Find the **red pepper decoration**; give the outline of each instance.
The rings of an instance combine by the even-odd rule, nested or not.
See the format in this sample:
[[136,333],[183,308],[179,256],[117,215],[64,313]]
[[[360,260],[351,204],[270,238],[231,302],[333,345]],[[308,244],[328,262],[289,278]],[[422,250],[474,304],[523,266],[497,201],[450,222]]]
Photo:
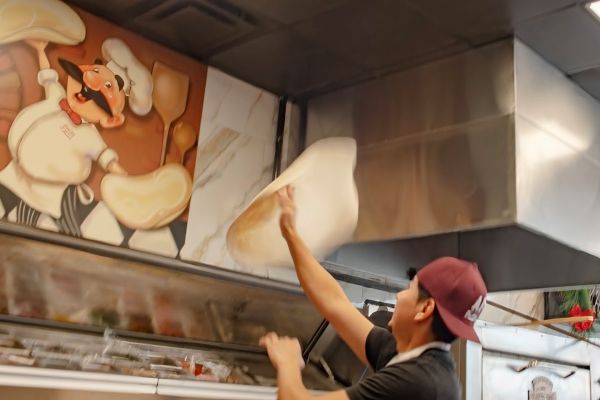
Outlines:
[[572,324],[575,329],[579,332],[584,332],[591,328],[595,319],[595,311],[591,309],[586,310],[582,310],[579,304],[575,304],[571,309],[568,314],[573,317],[580,316],[593,316],[594,320],[587,322],[580,322]]

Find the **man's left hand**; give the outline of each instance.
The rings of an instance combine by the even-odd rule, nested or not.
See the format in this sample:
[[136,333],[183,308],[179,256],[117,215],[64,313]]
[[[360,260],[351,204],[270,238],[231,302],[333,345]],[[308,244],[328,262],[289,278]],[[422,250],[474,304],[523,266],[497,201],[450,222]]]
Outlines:
[[304,368],[305,365],[301,353],[301,348],[299,342],[296,338],[284,337],[279,337],[275,332],[271,332],[260,339],[259,344],[266,349],[272,364],[278,370],[285,367],[294,367],[300,369]]

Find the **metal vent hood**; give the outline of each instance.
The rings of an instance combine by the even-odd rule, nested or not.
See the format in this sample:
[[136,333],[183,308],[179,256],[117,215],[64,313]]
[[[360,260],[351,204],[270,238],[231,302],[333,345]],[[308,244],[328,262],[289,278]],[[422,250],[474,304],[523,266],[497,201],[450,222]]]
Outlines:
[[329,257],[328,262],[390,278],[405,278],[407,267],[419,267],[440,255],[453,255],[477,261],[491,291],[600,284],[600,103],[519,40],[511,39],[312,99],[307,105],[306,144],[330,136],[354,136],[359,144],[356,178],[360,197],[360,214],[355,243],[345,246]]

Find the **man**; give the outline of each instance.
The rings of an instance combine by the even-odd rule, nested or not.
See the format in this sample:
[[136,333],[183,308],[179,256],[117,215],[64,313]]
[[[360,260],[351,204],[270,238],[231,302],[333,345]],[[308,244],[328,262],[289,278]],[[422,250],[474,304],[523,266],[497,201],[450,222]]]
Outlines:
[[[119,67],[113,59],[107,66],[97,59],[93,64],[77,65],[65,59],[59,59],[59,64],[67,74],[66,88],[58,81],[58,72],[52,68],[45,52],[48,42],[31,39],[26,43],[36,51],[39,63],[38,82],[44,89],[45,96],[43,100],[25,107],[13,121],[8,136],[8,145],[12,159],[0,173],[0,196],[6,216],[15,208],[15,222],[37,227],[41,214],[49,216],[54,223],[54,230],[81,237],[78,207],[90,204],[94,197],[92,190],[85,182],[90,175],[92,162],[97,162],[105,171],[121,174],[127,174],[118,161],[117,153],[106,145],[96,126],[107,129],[119,127],[125,122],[124,108],[128,96],[130,108],[134,109],[132,101],[141,97],[139,93],[146,95],[143,100],[148,103],[145,89],[152,85],[150,73],[141,68],[125,44],[117,39],[107,39],[103,45],[103,52],[118,53],[128,61]],[[141,76],[133,85],[129,75]],[[146,113],[151,109],[145,106],[141,113]]]
[[[377,373],[351,387],[319,397],[324,400],[400,399],[423,400],[457,400],[461,395],[453,361],[449,352],[450,343],[457,337],[478,341],[473,325],[484,307],[487,290],[475,264],[449,257],[440,258],[422,268],[411,281],[409,288],[397,294],[395,310],[389,324],[391,331],[376,327],[352,305],[335,279],[317,262],[296,232],[293,188],[287,187],[278,193],[281,210],[280,227],[293,259],[299,280],[308,298],[324,317],[331,323],[338,334],[348,345],[360,360],[371,365]],[[275,333],[270,333],[260,339],[260,344],[265,347],[278,374],[279,398],[283,400],[292,399],[313,399],[312,395],[306,390],[301,379],[302,362],[300,345],[296,338],[278,337]]]

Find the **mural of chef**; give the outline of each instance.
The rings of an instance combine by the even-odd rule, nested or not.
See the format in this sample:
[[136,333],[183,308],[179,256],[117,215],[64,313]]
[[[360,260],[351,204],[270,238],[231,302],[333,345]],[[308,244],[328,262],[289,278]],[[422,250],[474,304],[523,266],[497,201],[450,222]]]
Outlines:
[[68,76],[66,88],[59,83],[57,71],[51,67],[45,51],[47,41],[29,39],[25,41],[37,52],[39,62],[38,83],[44,88],[45,99],[24,108],[13,121],[8,136],[8,145],[12,160],[0,173],[0,194],[7,215],[16,208],[16,222],[36,227],[41,215],[48,215],[56,225],[58,231],[76,236],[82,236],[77,208],[93,202],[93,192],[85,182],[90,175],[92,163],[96,162],[106,171],[112,174],[127,175],[120,163],[118,154],[104,142],[97,127],[108,129],[120,126],[125,122],[124,108],[127,102],[131,111],[139,116],[146,115],[152,108],[152,97],[153,83],[151,74],[136,58],[125,43],[119,39],[109,38],[102,43],[102,52],[106,64],[99,59],[88,65],[77,65],[65,59],[59,59],[59,63]]

